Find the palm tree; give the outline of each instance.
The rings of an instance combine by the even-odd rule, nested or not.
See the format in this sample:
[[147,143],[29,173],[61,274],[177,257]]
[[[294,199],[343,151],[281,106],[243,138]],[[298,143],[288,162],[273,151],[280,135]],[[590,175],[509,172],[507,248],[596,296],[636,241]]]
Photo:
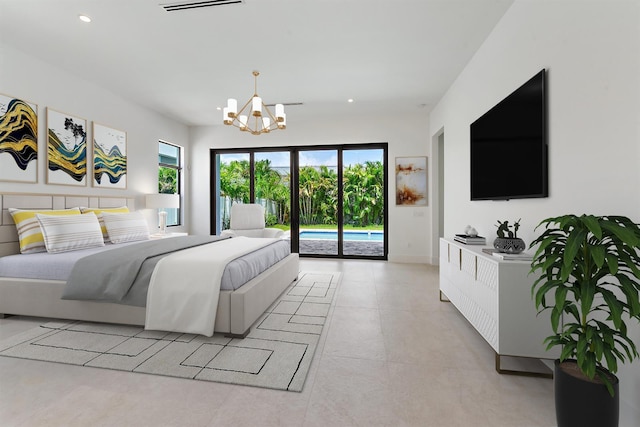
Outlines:
[[220,177],[220,190],[221,196],[225,196],[236,202],[249,203],[249,162],[245,160],[234,160],[227,164],[221,164]]
[[345,169],[343,176],[344,202],[344,209],[345,223],[351,224],[363,227],[375,224],[382,224],[383,220],[383,168],[381,162],[372,162],[368,161],[363,164],[357,164],[351,165]]
[[288,182],[289,184],[289,174],[283,176],[277,171],[271,168],[271,161],[267,159],[256,162],[254,167],[255,179],[255,195],[256,199],[265,199],[267,206],[267,214],[269,215],[271,211],[269,209],[273,204],[275,207],[276,216],[275,220],[277,223],[284,224],[289,215],[288,214],[290,196]]

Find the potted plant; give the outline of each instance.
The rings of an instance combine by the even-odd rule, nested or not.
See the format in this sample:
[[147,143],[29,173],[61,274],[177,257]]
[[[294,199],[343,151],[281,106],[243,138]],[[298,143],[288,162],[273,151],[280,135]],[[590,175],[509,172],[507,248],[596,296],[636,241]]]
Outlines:
[[517,237],[517,233],[520,226],[520,219],[511,226],[508,221],[498,221],[497,228],[497,238],[493,241],[494,248],[503,253],[516,254],[520,253],[527,247],[523,240]]
[[536,229],[544,225],[545,231],[531,243],[530,248],[537,247],[530,271],[539,275],[532,287],[532,294],[539,312],[549,310],[553,335],[546,338],[547,348],[562,346],[560,358],[555,362],[554,381],[556,416],[559,427],[576,426],[617,426],[619,410],[618,381],[616,375],[618,362],[633,361],[638,355],[637,348],[627,334],[627,320],[640,320],[640,227],[628,218],[619,216],[566,215],[543,220]]

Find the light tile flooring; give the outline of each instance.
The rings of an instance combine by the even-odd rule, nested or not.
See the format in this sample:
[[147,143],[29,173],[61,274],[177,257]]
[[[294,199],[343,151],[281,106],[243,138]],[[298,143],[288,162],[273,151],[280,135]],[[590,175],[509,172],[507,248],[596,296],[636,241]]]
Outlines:
[[[527,427],[555,425],[552,380],[501,375],[494,372],[494,353],[451,304],[438,301],[438,267],[371,261],[351,261],[302,259],[300,268],[308,271],[343,271],[343,277],[326,332],[316,355],[302,394],[256,388],[0,357],[0,426],[381,426],[492,426]],[[9,318],[0,321],[0,339],[38,325],[43,319]]]

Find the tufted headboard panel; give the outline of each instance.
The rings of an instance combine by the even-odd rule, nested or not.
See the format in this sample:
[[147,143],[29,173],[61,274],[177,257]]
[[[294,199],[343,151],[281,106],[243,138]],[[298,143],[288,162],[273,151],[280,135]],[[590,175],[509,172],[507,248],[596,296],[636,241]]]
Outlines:
[[77,207],[81,206],[95,208],[108,208],[126,206],[131,210],[135,210],[135,198],[131,197],[67,195],[10,193],[1,193],[0,198],[0,256],[2,256],[19,253],[19,248],[17,231],[11,215],[8,210],[9,208],[28,209],[63,209]]

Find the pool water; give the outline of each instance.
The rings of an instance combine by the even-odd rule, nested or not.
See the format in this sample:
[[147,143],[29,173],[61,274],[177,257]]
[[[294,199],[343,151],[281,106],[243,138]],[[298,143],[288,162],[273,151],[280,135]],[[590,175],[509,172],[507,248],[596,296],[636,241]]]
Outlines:
[[[384,231],[357,231],[349,230],[344,232],[343,236],[345,241],[372,241],[383,242]],[[338,235],[337,231],[333,230],[304,230],[300,232],[300,239],[317,240],[336,240],[337,242]]]

